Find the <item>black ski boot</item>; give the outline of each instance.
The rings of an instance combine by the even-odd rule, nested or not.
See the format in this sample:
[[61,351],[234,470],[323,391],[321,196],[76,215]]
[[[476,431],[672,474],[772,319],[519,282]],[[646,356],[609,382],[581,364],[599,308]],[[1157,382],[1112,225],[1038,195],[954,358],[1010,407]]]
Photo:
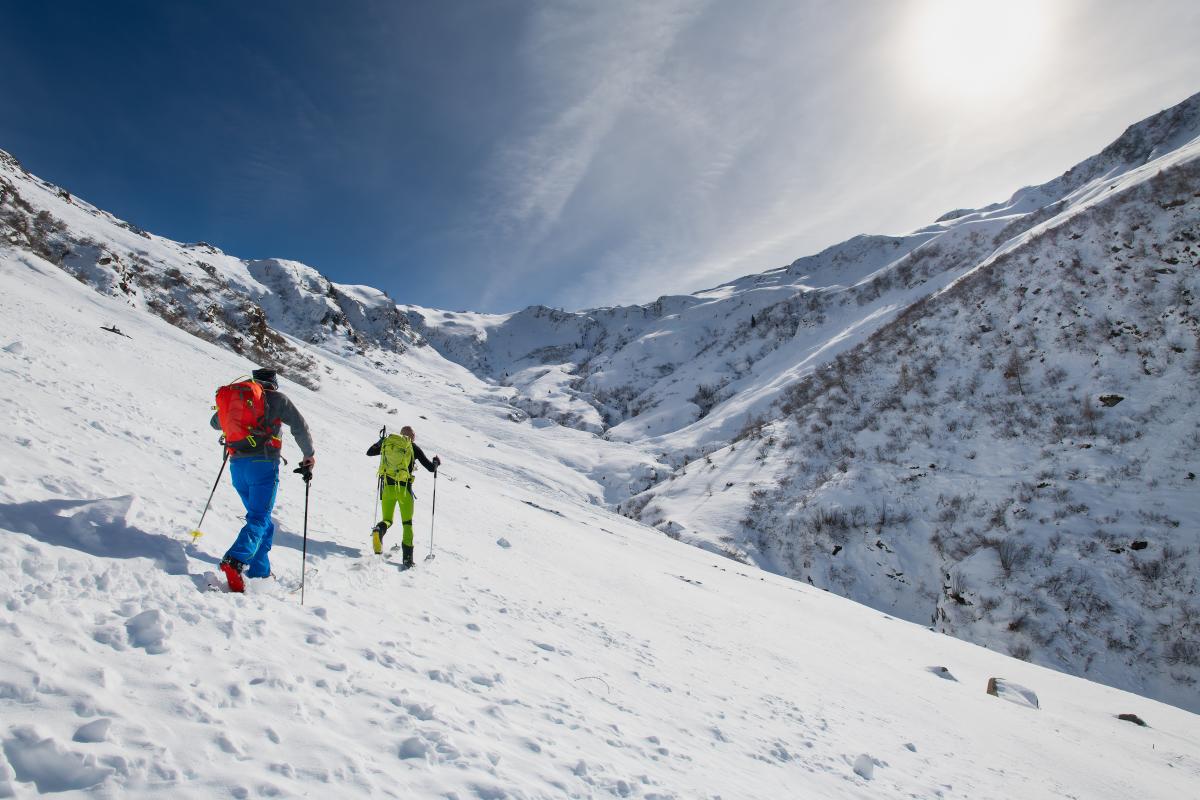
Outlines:
[[414,546],[410,545],[402,545],[402,552],[403,558],[402,565],[406,570],[415,566],[414,561]]
[[372,543],[374,554],[381,554],[382,550],[382,542],[387,530],[388,526],[386,522],[380,521],[372,530]]

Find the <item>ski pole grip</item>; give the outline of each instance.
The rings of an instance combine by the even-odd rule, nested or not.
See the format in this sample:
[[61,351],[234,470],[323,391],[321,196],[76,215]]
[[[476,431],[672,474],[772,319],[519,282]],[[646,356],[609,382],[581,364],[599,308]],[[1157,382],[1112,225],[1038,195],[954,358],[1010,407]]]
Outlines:
[[306,465],[302,465],[293,470],[294,473],[299,474],[302,479],[305,483],[309,483],[312,478],[312,474],[311,467]]

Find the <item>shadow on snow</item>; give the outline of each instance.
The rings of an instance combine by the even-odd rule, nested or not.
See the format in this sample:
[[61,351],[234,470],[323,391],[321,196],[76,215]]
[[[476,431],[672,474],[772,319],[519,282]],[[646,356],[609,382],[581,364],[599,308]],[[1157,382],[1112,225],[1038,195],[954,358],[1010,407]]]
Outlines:
[[167,535],[148,533],[129,525],[126,519],[134,500],[132,495],[99,500],[53,500],[0,504],[0,526],[24,533],[47,544],[68,547],[98,557],[127,559],[143,557],[150,559],[167,574],[188,575],[187,555],[183,542]]

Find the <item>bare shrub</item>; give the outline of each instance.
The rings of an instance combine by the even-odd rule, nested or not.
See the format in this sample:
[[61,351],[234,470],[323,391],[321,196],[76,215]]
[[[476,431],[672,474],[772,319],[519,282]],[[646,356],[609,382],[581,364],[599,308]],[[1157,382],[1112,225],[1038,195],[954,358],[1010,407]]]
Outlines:
[[699,408],[699,418],[701,419],[705,417],[719,401],[719,387],[715,385],[702,384],[698,385],[694,394],[689,400]]
[[990,529],[994,529],[998,528],[1008,530],[1007,513],[1013,503],[1013,499],[1007,499],[996,503],[988,517],[988,525]]
[[905,508],[897,509],[891,506],[885,501],[876,502],[873,519],[873,525],[876,535],[880,534],[886,529],[899,525],[904,525],[910,522],[912,518],[911,512]]
[[1025,360],[1015,348],[1010,353],[1004,365],[1002,374],[1004,378],[1015,384],[1019,393],[1024,395],[1023,380],[1028,368]]
[[1046,386],[1050,388],[1056,388],[1067,378],[1068,374],[1066,370],[1059,366],[1053,366],[1044,371],[1043,380]]
[[1166,649],[1164,656],[1168,663],[1195,666],[1200,666],[1200,646],[1194,641],[1181,636],[1173,641]]
[[1032,548],[1029,544],[1023,543],[1012,537],[988,540],[987,545],[992,547],[996,550],[1000,565],[1006,577],[1010,577],[1014,570],[1026,563],[1032,555]]

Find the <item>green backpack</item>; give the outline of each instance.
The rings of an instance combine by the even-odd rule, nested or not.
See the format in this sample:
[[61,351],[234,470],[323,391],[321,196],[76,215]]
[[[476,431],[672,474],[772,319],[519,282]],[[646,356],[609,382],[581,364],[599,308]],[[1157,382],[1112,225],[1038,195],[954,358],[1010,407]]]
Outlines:
[[381,445],[378,475],[389,478],[399,483],[408,483],[412,477],[411,470],[414,458],[413,444],[411,439],[401,434],[391,434],[386,437]]

